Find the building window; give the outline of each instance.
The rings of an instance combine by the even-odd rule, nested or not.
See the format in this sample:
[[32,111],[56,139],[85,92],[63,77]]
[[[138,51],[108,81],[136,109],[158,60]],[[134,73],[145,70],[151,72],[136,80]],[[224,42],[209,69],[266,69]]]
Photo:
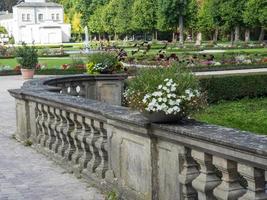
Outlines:
[[39,14],[38,16],[38,20],[41,21],[43,21],[43,14]]
[[22,14],[22,21],[26,21],[25,16],[25,14]]
[[30,14],[27,14],[27,21],[30,21]]
[[56,14],[56,20],[59,20],[59,14]]
[[55,14],[52,14],[52,20],[55,20]]

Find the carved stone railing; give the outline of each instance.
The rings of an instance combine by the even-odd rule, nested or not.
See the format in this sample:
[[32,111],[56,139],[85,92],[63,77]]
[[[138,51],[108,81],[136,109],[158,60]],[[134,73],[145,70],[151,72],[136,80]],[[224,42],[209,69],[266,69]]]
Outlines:
[[[10,90],[11,95],[16,98],[17,120],[17,128],[16,137],[22,141],[32,141],[34,147],[76,175],[92,182],[104,190],[116,190],[126,199],[147,199],[160,200],[193,199],[246,200],[267,199],[266,189],[267,163],[267,137],[216,126],[189,121],[174,125],[160,124],[151,124],[139,113],[124,107],[109,104],[101,101],[106,101],[105,97],[110,98],[104,95],[99,98],[90,99],[88,82],[93,85],[97,85],[96,81],[111,81],[118,82],[122,86],[123,77],[102,77],[84,76],[71,76],[60,78],[52,78],[27,82],[20,90]],[[77,88],[76,93],[70,91],[70,87]],[[95,87],[94,91],[98,93],[99,87]],[[84,91],[80,93],[78,86]]]

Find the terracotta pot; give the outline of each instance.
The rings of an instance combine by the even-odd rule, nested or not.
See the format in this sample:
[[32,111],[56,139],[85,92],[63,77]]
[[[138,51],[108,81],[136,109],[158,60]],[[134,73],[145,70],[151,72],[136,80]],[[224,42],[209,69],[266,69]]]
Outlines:
[[21,69],[21,72],[23,79],[32,79],[34,75],[35,70],[33,69]]
[[148,112],[146,111],[141,113],[152,123],[169,123],[178,122],[182,120],[183,118],[184,120],[184,116],[182,116],[179,114],[172,114],[168,115],[163,112]]

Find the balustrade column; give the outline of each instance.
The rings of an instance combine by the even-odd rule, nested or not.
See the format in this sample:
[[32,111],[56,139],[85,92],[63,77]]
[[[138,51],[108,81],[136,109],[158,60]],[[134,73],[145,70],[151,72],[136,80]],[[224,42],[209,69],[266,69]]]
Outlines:
[[96,173],[98,177],[105,178],[105,174],[108,169],[108,160],[107,137],[107,132],[103,122],[97,122],[97,125],[96,125],[98,129],[100,134],[95,144],[98,150],[98,154],[100,159],[100,162],[96,169]]
[[86,141],[86,138],[89,137],[90,133],[90,129],[86,121],[87,121],[84,117],[80,116],[78,116],[77,119],[82,126],[82,130],[80,134],[79,133],[78,138],[81,142],[81,145],[82,153],[81,157],[80,157],[78,162],[80,165],[81,170],[85,168],[86,168],[87,164],[92,157],[92,155],[90,151],[90,148]]
[[73,133],[74,127],[74,123],[70,118],[70,116],[68,112],[64,111],[62,111],[62,115],[66,121],[66,125],[63,129],[63,133],[67,142],[66,147],[65,149],[64,147],[64,157],[65,161],[71,161],[71,157],[75,150],[74,142],[72,137],[71,136],[72,131]]
[[235,200],[242,196],[244,194],[245,190],[240,184],[237,169],[237,163],[233,161],[222,158],[215,156],[213,156],[213,163],[217,169],[221,172],[222,172],[222,181],[220,185],[219,185],[215,188],[213,193],[215,197],[219,200]]
[[49,150],[52,150],[52,145],[55,141],[55,131],[52,126],[54,123],[55,122],[54,109],[53,107],[48,107],[46,112],[48,113],[48,117],[47,120],[46,125],[48,132],[48,138],[45,145]]
[[79,121],[77,120],[78,116],[79,115],[74,114],[70,114],[70,118],[73,122],[74,124],[74,128],[70,135],[71,135],[72,138],[74,143],[75,150],[73,154],[72,155],[71,160],[74,165],[77,165],[78,163],[78,161],[81,155],[81,142],[78,137],[82,131],[82,127]]
[[51,127],[54,131],[55,140],[51,147],[52,151],[56,154],[58,153],[58,149],[59,147],[62,143],[60,135],[60,122],[61,124],[60,115],[60,110],[57,108],[55,108],[54,111],[54,118],[55,116],[54,122],[55,123],[51,124]]
[[179,180],[182,185],[182,195],[184,200],[197,200],[197,193],[193,187],[192,186],[192,181],[199,175],[199,171],[198,171],[196,162],[194,160],[191,155],[191,149],[187,148],[188,147],[184,147],[181,149],[180,156],[180,161],[183,163],[181,171],[179,175]]
[[95,143],[97,140],[99,136],[99,134],[94,125],[94,120],[92,119],[86,119],[86,124],[88,124],[90,128],[90,135],[86,138],[86,142],[88,145],[90,150],[91,156],[91,158],[87,164],[86,170],[90,173],[94,173],[95,171],[95,170],[100,162],[99,156],[98,154],[98,150],[95,145]]
[[247,191],[243,196],[238,199],[240,200],[267,200],[267,195],[265,192],[265,171],[254,167],[243,164],[238,164],[238,172],[246,179],[248,184]]
[[213,196],[213,189],[221,183],[220,179],[216,176],[215,169],[215,168],[212,163],[212,155],[202,152],[194,150],[192,150],[192,156],[200,166],[200,174],[197,178],[193,180],[192,185],[197,191],[198,193],[198,199],[201,200],[213,200],[217,199]]
[[40,143],[41,147],[45,147],[45,144],[48,138],[48,134],[47,123],[46,125],[48,116],[47,112],[48,108],[46,105],[41,105],[41,111],[42,115],[41,124],[42,135],[40,139]]

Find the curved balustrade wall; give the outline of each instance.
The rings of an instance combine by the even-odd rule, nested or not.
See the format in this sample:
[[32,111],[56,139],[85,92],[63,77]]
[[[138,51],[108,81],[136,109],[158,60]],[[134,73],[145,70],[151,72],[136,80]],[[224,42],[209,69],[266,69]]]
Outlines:
[[[37,150],[45,154],[61,165],[74,172],[77,176],[81,176],[105,190],[116,190],[126,199],[143,199],[164,200],[187,199],[213,199],[232,200],[237,199],[246,200],[267,199],[265,188],[266,182],[267,158],[267,138],[263,136],[258,136],[248,133],[226,128],[189,121],[177,125],[157,124],[151,124],[139,113],[117,105],[111,105],[112,101],[116,104],[121,103],[101,93],[108,91],[121,97],[124,77],[114,76],[69,76],[58,78],[51,78],[40,80],[35,80],[25,83],[21,89],[15,90],[10,90],[11,95],[16,98],[17,120],[17,138],[23,142],[31,140]],[[113,87],[115,82],[120,87]],[[94,91],[94,96],[89,92]]]

